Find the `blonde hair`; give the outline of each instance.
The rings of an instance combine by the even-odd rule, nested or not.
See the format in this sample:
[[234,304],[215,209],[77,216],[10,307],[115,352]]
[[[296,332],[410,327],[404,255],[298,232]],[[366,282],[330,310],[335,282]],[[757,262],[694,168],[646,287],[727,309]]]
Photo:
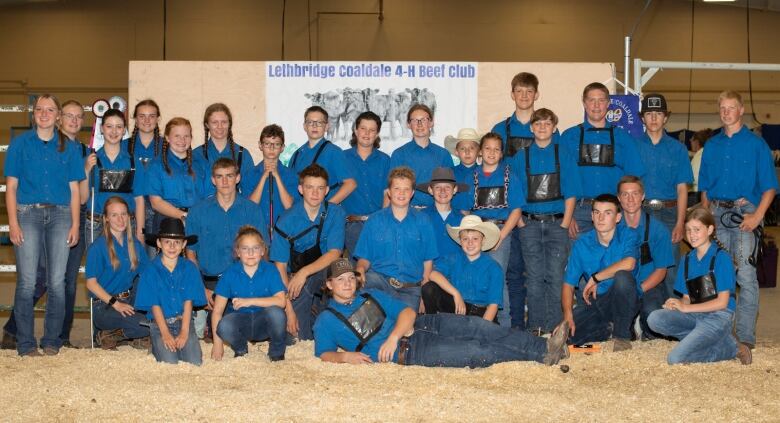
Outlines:
[[[129,208],[127,202],[122,198],[118,196],[112,196],[106,200],[103,210],[104,211],[103,222],[103,235],[107,244],[107,248],[110,262],[113,269],[116,270],[120,267],[120,262],[115,250],[112,240],[112,235],[106,211],[109,206],[115,204],[121,204],[129,214]],[[139,262],[138,255],[135,248],[134,232],[132,222],[128,217],[128,222],[125,231],[127,238],[127,245],[128,253],[131,265],[131,270],[135,270]]]
[[234,255],[238,251],[239,245],[242,239],[246,237],[251,237],[253,236],[257,238],[262,249],[262,259],[265,260],[267,256],[267,252],[268,248],[261,234],[254,226],[250,225],[245,225],[240,227],[237,235],[234,241]]

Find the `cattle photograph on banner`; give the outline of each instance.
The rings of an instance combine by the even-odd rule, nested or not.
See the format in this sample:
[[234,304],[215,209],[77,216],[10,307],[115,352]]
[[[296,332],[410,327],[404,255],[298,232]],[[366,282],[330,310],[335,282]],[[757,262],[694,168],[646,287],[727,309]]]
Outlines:
[[308,140],[303,127],[305,109],[312,106],[320,106],[329,113],[325,138],[344,149],[349,149],[356,118],[362,113],[368,111],[376,113],[382,121],[380,149],[388,154],[413,138],[407,123],[407,113],[414,104],[425,104],[434,114],[434,126],[430,141],[443,146],[446,134],[456,133],[461,127],[474,127],[477,123],[477,63],[447,62],[266,62],[266,122],[279,124],[285,129],[286,147],[281,160],[286,163],[294,151]]

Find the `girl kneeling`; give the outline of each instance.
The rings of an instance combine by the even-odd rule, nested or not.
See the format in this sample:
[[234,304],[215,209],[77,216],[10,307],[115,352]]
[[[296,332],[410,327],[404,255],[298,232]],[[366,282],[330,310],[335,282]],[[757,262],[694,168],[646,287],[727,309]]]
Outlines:
[[95,327],[98,329],[98,342],[103,349],[115,349],[118,342],[128,339],[134,340],[131,345],[140,349],[147,349],[149,345],[149,329],[139,324],[146,319],[145,315],[136,312],[132,305],[136,290],[135,282],[140,272],[148,262],[143,246],[135,239],[127,202],[119,196],[109,197],[102,209],[102,236],[94,241],[88,252],[86,266],[86,285],[92,299],[92,308]]
[[283,360],[286,347],[286,327],[287,321],[284,309],[286,302],[286,290],[278,270],[274,265],[263,259],[267,250],[264,242],[258,230],[251,226],[245,226],[240,229],[235,242],[235,253],[240,261],[235,263],[222,274],[214,292],[216,296],[212,320],[213,346],[211,355],[213,359],[220,360],[224,352],[223,342],[227,342],[233,349],[236,358],[248,353],[248,341],[270,339],[268,355],[271,361]]
[[742,344],[738,344],[732,333],[735,304],[735,269],[729,254],[718,245],[715,236],[715,224],[713,216],[707,209],[697,208],[688,213],[685,226],[687,240],[693,248],[679,263],[675,290],[683,294],[682,299],[672,298],[668,299],[662,309],[653,311],[648,318],[649,328],[658,333],[677,338],[681,342],[669,353],[668,364],[723,361],[737,357],[742,364],[750,364],[752,360],[750,349]]

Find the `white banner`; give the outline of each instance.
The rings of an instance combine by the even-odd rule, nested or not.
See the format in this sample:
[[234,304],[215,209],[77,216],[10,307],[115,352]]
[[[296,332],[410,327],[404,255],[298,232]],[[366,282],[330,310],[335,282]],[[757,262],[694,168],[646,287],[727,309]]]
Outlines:
[[276,123],[284,128],[287,146],[282,158],[286,162],[294,150],[307,141],[303,128],[304,110],[313,105],[318,105],[328,111],[330,127],[326,137],[340,147],[347,150],[356,118],[360,113],[369,110],[379,115],[383,121],[381,150],[389,154],[412,138],[406,122],[407,111],[413,104],[422,103],[434,110],[433,142],[442,145],[446,135],[454,135],[462,127],[477,127],[478,95],[477,74],[478,66],[477,62],[266,62],[266,124]]

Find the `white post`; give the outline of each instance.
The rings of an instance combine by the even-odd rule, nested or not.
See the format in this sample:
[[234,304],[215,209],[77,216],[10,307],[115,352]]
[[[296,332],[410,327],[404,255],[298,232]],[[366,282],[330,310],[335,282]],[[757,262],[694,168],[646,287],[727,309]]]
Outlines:
[[629,94],[630,68],[630,57],[631,37],[626,35],[625,40],[624,63],[624,94]]

